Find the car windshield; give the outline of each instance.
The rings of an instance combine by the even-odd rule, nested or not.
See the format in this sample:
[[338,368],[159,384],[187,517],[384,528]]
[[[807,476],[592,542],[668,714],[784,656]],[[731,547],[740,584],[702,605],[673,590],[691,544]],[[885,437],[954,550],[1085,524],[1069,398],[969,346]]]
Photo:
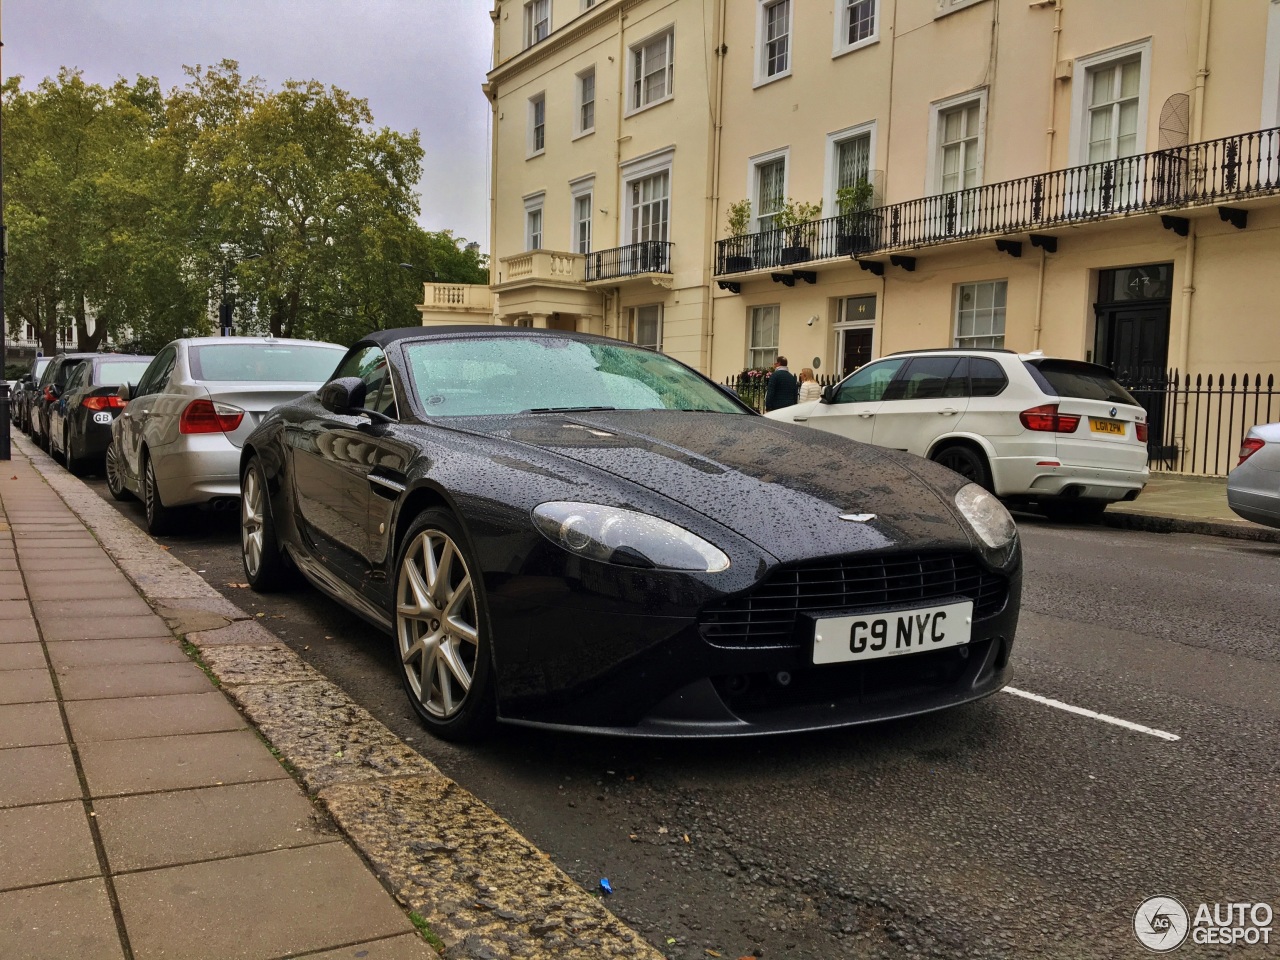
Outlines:
[[127,382],[131,383],[136,382],[150,362],[151,357],[137,359],[101,361],[96,366],[96,383],[100,386],[119,386]]
[[413,342],[405,346],[408,368],[422,414],[430,417],[477,416],[612,409],[660,409],[746,414],[745,410],[713,384],[665,355],[627,344],[580,341],[562,337],[510,335]]
[[190,374],[196,381],[238,381],[243,382],[322,383],[330,377],[345,351],[339,347],[327,344],[285,344],[264,342],[259,343],[205,344],[192,346],[189,351]]
[[1043,381],[1042,388],[1048,386],[1050,392],[1062,397],[1077,399],[1086,399],[1139,406],[1138,401],[1114,379],[1106,368],[1085,362],[1065,360],[1045,360],[1027,364],[1034,375],[1038,373]]

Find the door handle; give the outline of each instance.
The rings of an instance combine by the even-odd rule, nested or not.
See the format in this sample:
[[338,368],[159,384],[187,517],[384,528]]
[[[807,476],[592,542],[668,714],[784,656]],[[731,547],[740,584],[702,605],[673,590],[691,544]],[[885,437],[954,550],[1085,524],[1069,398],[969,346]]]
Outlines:
[[861,419],[868,419],[873,418],[874,414],[870,412],[863,412],[858,414]]
[[807,422],[808,417],[793,417],[793,422]]
[[945,408],[937,411],[941,415],[946,416],[950,416],[954,415],[960,411],[954,408]]

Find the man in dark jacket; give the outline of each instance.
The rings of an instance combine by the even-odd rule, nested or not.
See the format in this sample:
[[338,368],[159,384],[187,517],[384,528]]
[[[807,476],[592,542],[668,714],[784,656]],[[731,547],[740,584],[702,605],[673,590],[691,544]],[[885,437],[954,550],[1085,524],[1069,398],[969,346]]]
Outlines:
[[776,360],[775,367],[768,381],[765,399],[765,412],[796,404],[798,398],[798,383],[796,377],[788,371],[787,360],[784,356],[779,355]]

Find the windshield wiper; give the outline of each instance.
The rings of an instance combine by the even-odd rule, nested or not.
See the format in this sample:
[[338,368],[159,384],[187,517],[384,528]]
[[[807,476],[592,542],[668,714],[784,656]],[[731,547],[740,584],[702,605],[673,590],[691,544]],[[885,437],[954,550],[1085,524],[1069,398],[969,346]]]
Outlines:
[[520,412],[524,414],[555,413],[584,412],[611,411],[616,410],[617,407],[598,405],[596,406],[576,406],[529,408]]

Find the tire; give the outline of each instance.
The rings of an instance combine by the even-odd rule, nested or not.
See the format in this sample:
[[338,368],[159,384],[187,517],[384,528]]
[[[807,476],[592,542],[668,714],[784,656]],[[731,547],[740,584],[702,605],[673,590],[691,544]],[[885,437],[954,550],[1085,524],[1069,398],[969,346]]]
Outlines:
[[1039,503],[1040,509],[1048,519],[1056,522],[1077,523],[1093,523],[1100,520],[1107,506],[1107,501],[1072,499],[1046,500]]
[[984,455],[969,446],[961,444],[952,444],[933,451],[931,459],[990,491],[993,486],[989,467]]
[[87,463],[83,458],[75,457],[69,427],[64,427],[63,438],[63,454],[64,462],[69,472],[75,476],[84,476],[87,471]]
[[170,531],[174,525],[176,511],[164,505],[157,486],[152,458],[144,452],[141,489],[148,532],[153,535],[159,535]]
[[286,556],[281,549],[275,532],[265,473],[258,458],[252,457],[241,476],[241,495],[240,518],[242,563],[247,581],[253,590],[262,593],[280,591],[293,583],[292,569]]
[[108,490],[113,498],[118,501],[125,501],[131,498],[131,495],[125,486],[119,454],[116,444],[113,440],[108,446],[105,454],[104,469]]
[[396,568],[395,599],[395,639],[402,666],[401,676],[412,706],[427,730],[441,739],[458,742],[477,741],[489,732],[497,717],[487,611],[477,565],[469,554],[460,524],[450,511],[436,508],[425,511],[415,519],[403,541]]

